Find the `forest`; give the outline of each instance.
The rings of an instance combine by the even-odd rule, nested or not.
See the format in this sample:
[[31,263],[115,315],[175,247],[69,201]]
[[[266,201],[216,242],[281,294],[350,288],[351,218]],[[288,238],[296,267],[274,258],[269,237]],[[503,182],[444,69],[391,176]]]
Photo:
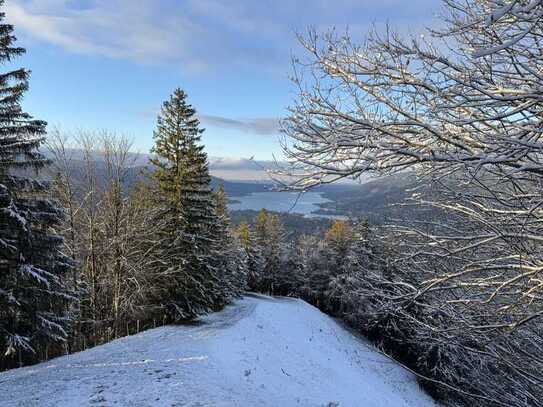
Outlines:
[[[158,113],[148,165],[135,171],[130,138],[107,131],[62,132],[27,114],[21,104],[31,78],[27,69],[5,70],[0,76],[0,371],[30,365],[163,325],[182,324],[222,308],[247,291],[301,298],[362,334],[417,376],[421,384],[436,400],[447,406],[543,406],[543,220],[543,0],[443,0],[442,28],[417,37],[375,30],[360,44],[346,32],[309,30],[298,38],[306,53],[294,59],[293,81],[298,93],[282,123],[282,146],[288,165],[269,172],[278,190],[304,191],[348,179],[400,179],[402,185],[391,187],[397,200],[392,209],[365,216],[315,225],[301,221],[304,232],[289,234],[280,215],[263,210],[232,223],[223,186],[212,185],[199,117],[184,90],[175,88]],[[23,54],[3,13],[0,17],[0,60],[6,65]],[[346,194],[342,214],[352,207],[376,208],[370,193],[363,202]]]

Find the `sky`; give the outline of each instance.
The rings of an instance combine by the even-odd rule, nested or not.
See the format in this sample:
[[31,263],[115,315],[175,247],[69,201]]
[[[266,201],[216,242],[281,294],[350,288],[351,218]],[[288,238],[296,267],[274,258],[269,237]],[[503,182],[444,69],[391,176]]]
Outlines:
[[387,23],[401,31],[411,31],[430,24],[439,9],[440,0],[120,0],[5,0],[7,22],[14,24],[19,46],[25,47],[28,53],[16,62],[32,71],[30,90],[23,102],[24,109],[36,117],[64,130],[107,130],[132,137],[137,152],[148,152],[152,145],[153,131],[161,104],[178,86],[186,91],[206,130],[203,141],[210,156],[233,160],[254,157],[259,160],[281,159],[278,123],[296,96],[290,80],[292,56],[304,56],[296,40],[296,33],[303,33],[310,26],[322,32],[335,26],[339,31],[348,27],[353,36],[361,38],[375,24],[379,27]]

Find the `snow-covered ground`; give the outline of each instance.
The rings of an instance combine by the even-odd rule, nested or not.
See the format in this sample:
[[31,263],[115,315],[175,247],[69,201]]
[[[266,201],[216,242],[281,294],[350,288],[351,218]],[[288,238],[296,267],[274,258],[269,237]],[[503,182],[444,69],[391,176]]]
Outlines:
[[419,387],[414,377],[313,307],[302,301],[290,299],[277,299],[261,296],[248,296],[220,312],[206,317],[191,326],[170,326],[155,329],[83,352],[55,359],[49,362],[0,374],[0,405],[5,406],[208,406],[261,406],[280,407],[297,406],[382,407],[423,407],[436,405]]

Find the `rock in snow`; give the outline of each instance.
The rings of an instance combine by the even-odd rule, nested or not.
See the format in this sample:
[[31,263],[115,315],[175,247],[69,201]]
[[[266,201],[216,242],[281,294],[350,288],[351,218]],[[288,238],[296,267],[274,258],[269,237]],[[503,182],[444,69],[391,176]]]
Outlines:
[[207,316],[189,326],[167,326],[122,339],[79,353],[55,359],[38,365],[0,373],[0,405],[5,406],[214,406],[264,406],[277,407],[300,406],[377,407],[423,407],[436,405],[420,388],[412,375],[373,349],[368,343],[355,337],[332,319],[306,303],[299,300],[250,295],[218,313]]

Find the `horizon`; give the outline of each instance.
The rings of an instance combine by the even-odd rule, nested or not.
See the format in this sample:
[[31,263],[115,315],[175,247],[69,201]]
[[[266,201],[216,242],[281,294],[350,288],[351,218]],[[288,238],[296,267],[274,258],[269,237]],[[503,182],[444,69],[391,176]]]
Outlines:
[[[252,158],[234,157],[217,157],[208,155],[208,165],[210,176],[224,180],[222,181],[249,183],[268,184],[272,184],[276,182],[268,173],[282,165],[286,165],[286,162],[276,162],[268,160],[257,160]],[[150,164],[148,159],[154,154],[131,150],[128,167],[145,167]],[[71,161],[79,161],[83,160],[83,150],[74,145],[69,145],[66,149],[68,159]],[[100,150],[92,150],[93,161],[98,162],[103,161],[104,157]],[[368,178],[364,180],[343,180],[338,183],[342,184],[361,184],[372,180]],[[47,144],[43,151],[46,157],[52,158],[52,153]]]

